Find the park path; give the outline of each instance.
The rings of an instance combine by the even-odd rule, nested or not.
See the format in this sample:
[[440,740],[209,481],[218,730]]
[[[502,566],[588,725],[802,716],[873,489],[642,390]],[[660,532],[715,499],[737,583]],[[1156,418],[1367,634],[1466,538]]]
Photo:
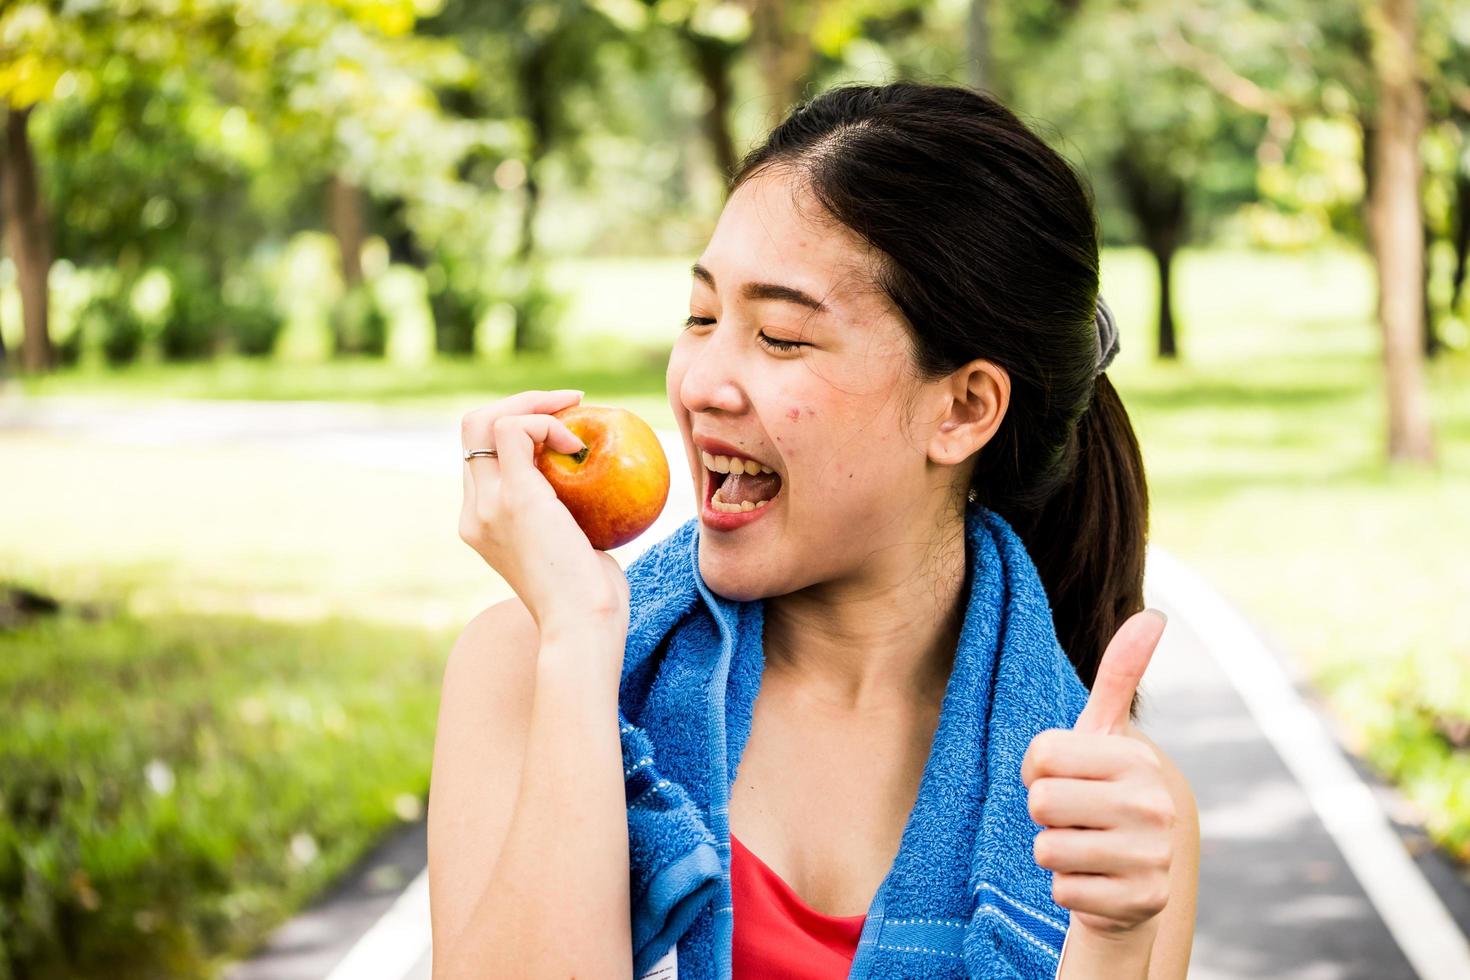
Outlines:
[[[1171,618],[1144,682],[1139,724],[1175,760],[1191,782],[1200,806],[1202,846],[1199,906],[1190,977],[1194,980],[1273,978],[1300,980],[1458,980],[1470,977],[1470,879],[1424,843],[1416,828],[1391,819],[1407,809],[1397,792],[1377,781],[1341,750],[1327,715],[1263,632],[1176,556],[1151,544],[1145,598]],[[186,446],[229,439],[360,466],[436,473],[460,479],[458,416],[319,403],[91,402],[68,399],[25,401],[0,399],[0,455],[8,433],[22,431],[123,444]],[[424,829],[421,821],[387,838],[349,875],[276,933],[256,956],[233,967],[229,980],[428,980],[430,972]],[[614,554],[625,567],[647,545],[662,538],[695,513],[678,433],[660,432],[676,478],[664,514],[654,528]]]

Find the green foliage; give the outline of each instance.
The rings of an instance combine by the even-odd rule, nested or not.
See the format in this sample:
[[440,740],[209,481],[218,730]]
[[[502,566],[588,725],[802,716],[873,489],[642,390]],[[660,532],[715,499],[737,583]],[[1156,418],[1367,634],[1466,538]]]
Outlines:
[[208,976],[221,956],[243,953],[296,906],[350,864],[400,813],[417,811],[426,792],[440,665],[451,636],[331,621],[313,626],[270,625],[240,618],[169,617],[92,622],[70,616],[0,636],[0,697],[13,707],[0,735],[0,976],[12,978]]
[[368,285],[360,284],[346,290],[332,308],[332,322],[336,353],[381,355],[385,349],[387,330],[387,319],[378,306]]
[[454,355],[468,355],[474,353],[475,331],[486,304],[484,297],[461,277],[454,276],[443,262],[436,262],[425,271],[429,301],[434,322],[436,349],[440,353]]
[[511,268],[502,282],[504,291],[497,297],[513,307],[518,328],[517,336],[521,350],[543,353],[553,348],[557,328],[569,305],[569,298],[551,286],[548,280],[545,267],[539,262]]
[[113,284],[93,293],[79,313],[78,326],[69,339],[59,347],[64,363],[74,363],[81,358],[84,343],[94,344],[109,365],[125,365],[137,357],[146,339],[146,326],[131,307],[129,290]]

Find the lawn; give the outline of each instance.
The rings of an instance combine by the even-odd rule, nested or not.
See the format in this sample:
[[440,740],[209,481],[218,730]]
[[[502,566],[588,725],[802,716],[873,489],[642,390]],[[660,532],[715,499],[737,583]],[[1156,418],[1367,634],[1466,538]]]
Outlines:
[[[0,882],[47,881],[75,927],[130,930],[140,949],[171,928],[193,931],[157,949],[224,950],[290,907],[319,879],[262,872],[261,884],[239,884],[185,848],[159,849],[154,857],[209,899],[171,905],[156,918],[103,917],[86,896],[113,901],[89,870],[123,811],[140,814],[136,841],[228,837],[280,858],[304,832],[316,842],[318,868],[348,862],[370,835],[335,834],[332,814],[293,811],[289,790],[278,806],[276,786],[314,785],[324,765],[353,780],[365,826],[382,827],[396,801],[426,784],[438,668],[454,628],[507,590],[456,536],[459,479],[375,470],[236,444],[188,452],[0,432],[0,465],[11,474],[0,519],[0,566],[63,598],[107,600],[120,616],[0,639],[0,698],[25,705],[29,742],[3,741],[2,773],[18,758],[58,786],[73,762],[61,748],[76,726],[125,727],[117,755],[79,753],[79,771],[115,787],[121,810],[95,809],[95,839],[0,854]],[[1104,294],[1119,318],[1123,347],[1109,374],[1125,397],[1145,451],[1152,498],[1151,540],[1190,561],[1243,610],[1322,692],[1355,746],[1421,806],[1429,833],[1451,852],[1470,858],[1470,606],[1470,354],[1451,350],[1429,369],[1440,459],[1434,472],[1392,470],[1383,464],[1384,405],[1368,263],[1359,254],[1333,251],[1300,256],[1186,250],[1176,269],[1181,362],[1161,365],[1151,357],[1152,273],[1147,255],[1129,249],[1105,255]],[[527,387],[584,387],[587,402],[626,405],[659,427],[671,426],[660,359],[685,312],[688,261],[570,263],[556,274],[579,289],[562,355],[509,364],[446,363],[416,374],[374,363],[288,368],[244,361],[97,375],[66,374],[27,385],[36,394],[360,400],[439,413],[452,426],[463,409]],[[291,752],[240,727],[239,706],[268,696],[271,704],[302,704],[319,725],[325,701],[393,692],[362,736],[395,764],[363,766],[356,735],[314,740],[311,752]],[[206,806],[163,817],[147,774],[155,757],[171,769],[177,806],[200,763],[167,734],[197,717],[221,718],[216,747],[237,808],[260,823],[219,821]],[[103,699],[108,677],[128,664],[211,664],[207,686],[179,667],[137,668],[127,698]],[[260,891],[227,942],[211,903],[230,908],[235,888]],[[126,907],[139,893],[123,889],[113,897]],[[273,779],[251,781],[269,763]]]
[[0,826],[0,975],[15,978],[209,976],[225,958],[246,953],[266,931],[345,869],[388,828],[422,813],[443,654],[454,634],[339,620],[295,625],[236,616],[166,615],[88,619],[68,614],[0,638],[0,689],[8,706],[0,740],[6,818]]
[[7,578],[80,606],[74,613],[0,636],[0,701],[9,706],[0,741],[0,978],[209,976],[223,959],[242,954],[401,819],[416,819],[424,805],[443,660],[459,626],[509,590],[458,538],[459,479],[350,466],[244,443],[180,449],[114,444],[79,436],[0,434],[0,469],[23,476],[7,483],[0,519],[0,565]]

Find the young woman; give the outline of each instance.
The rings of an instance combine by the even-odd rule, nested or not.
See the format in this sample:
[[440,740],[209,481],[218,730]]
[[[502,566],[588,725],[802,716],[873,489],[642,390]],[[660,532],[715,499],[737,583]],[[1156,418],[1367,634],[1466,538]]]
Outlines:
[[[1044,976],[1149,980],[1186,977],[1194,920],[1199,834],[1193,795],[1177,769],[1131,722],[1134,689],[1162,628],[1140,613],[1148,506],[1142,460],[1126,411],[1103,370],[1117,347],[1100,295],[1096,213],[1083,180],[1008,110],[980,92],[956,86],[902,83],[834,88],[794,111],[741,165],[717,227],[694,267],[688,320],[671,354],[666,385],[702,510],[697,529],[699,578],[718,596],[763,603],[764,672],[727,810],[734,893],[734,975],[846,976],[863,917],[893,864],[938,729],[967,602],[966,506],[1000,514],[1024,543],[1050,603],[1056,639],[1092,696],[1076,723],[1032,737],[1023,768],[1033,826],[1010,841],[1052,874],[1054,902],[1070,912],[1064,956]],[[531,462],[535,443],[572,453],[583,444],[550,414],[577,401],[580,392],[526,391],[464,416],[463,448],[498,452],[466,459],[460,534],[514,589],[517,597],[484,611],[463,631],[446,668],[429,816],[435,977],[631,977],[629,829],[615,726],[631,593],[622,569],[590,545]],[[768,947],[777,924],[809,945]],[[720,478],[731,457],[754,462],[752,474]],[[740,498],[770,501],[734,517]]]

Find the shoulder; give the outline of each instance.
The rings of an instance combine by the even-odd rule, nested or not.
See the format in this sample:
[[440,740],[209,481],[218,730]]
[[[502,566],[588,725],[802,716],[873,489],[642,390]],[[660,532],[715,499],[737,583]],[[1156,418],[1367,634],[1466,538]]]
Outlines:
[[539,642],[539,628],[520,598],[514,596],[480,611],[464,627],[452,646],[445,666],[442,698],[459,700],[468,699],[484,705],[487,699],[496,706],[507,707],[506,701],[519,702],[534,682],[534,670]]
[[451,659],[457,654],[463,657],[471,656],[481,648],[481,642],[493,640],[499,644],[516,644],[528,641],[539,642],[539,632],[536,622],[520,598],[515,595],[488,607],[474,616],[464,627],[451,652]]
[[508,831],[516,789],[520,779],[534,693],[540,630],[518,597],[487,607],[468,622],[451,648],[444,673],[433,755],[428,815],[429,883],[435,944],[443,943],[466,920],[483,882],[487,880]]
[[453,746],[458,740],[478,744],[489,735],[502,739],[517,732],[528,716],[534,688],[540,633],[534,619],[517,596],[483,609],[466,624],[452,646],[444,669],[436,747]]

